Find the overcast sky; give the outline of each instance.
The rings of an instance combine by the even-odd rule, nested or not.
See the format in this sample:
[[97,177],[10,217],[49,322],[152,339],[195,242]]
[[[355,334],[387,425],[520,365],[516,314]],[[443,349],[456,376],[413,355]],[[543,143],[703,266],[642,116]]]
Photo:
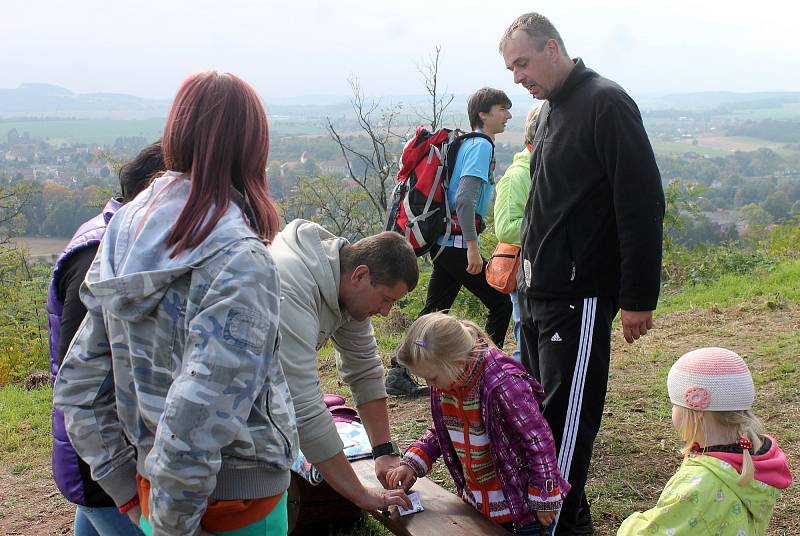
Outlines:
[[197,69],[212,68],[231,71],[253,84],[265,99],[307,95],[347,95],[347,77],[357,75],[367,96],[415,94],[425,93],[416,67],[426,61],[437,44],[442,46],[441,75],[450,92],[467,93],[488,84],[521,96],[525,91],[514,85],[496,48],[500,35],[517,15],[537,8],[557,26],[571,55],[583,57],[586,64],[634,93],[670,93],[715,90],[745,91],[800,90],[800,5],[797,1],[673,0],[668,2],[631,0],[537,2],[497,0],[432,1],[428,0],[282,0],[238,1],[202,0],[114,2],[107,0],[52,1],[2,1],[0,15],[0,87],[13,88],[24,82],[55,83],[77,92],[123,92],[148,97],[171,98],[184,76]]

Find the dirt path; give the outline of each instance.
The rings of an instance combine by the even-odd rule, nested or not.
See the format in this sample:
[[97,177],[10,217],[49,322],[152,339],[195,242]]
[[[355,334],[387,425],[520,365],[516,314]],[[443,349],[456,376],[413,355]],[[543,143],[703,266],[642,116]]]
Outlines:
[[56,487],[50,475],[50,466],[46,462],[30,469],[19,475],[14,475],[8,467],[0,465],[0,480],[4,483],[0,488],[0,534],[7,536],[17,535],[34,536],[68,535],[72,533],[72,524],[75,506],[64,499]]

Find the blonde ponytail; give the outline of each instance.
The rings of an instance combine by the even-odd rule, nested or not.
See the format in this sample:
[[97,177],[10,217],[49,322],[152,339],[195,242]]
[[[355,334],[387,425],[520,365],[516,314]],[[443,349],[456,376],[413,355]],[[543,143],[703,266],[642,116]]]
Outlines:
[[[711,426],[718,431],[729,432],[733,441],[738,441],[739,438],[746,438],[751,442],[753,452],[757,452],[762,448],[764,432],[762,424],[758,418],[751,410],[729,411],[698,411],[678,406],[680,413],[680,419],[677,427],[677,431],[680,437],[685,443],[681,452],[686,456],[691,453],[696,443],[708,436],[707,431]],[[742,470],[736,484],[747,485],[755,479],[755,469],[753,459],[748,449],[743,449]]]

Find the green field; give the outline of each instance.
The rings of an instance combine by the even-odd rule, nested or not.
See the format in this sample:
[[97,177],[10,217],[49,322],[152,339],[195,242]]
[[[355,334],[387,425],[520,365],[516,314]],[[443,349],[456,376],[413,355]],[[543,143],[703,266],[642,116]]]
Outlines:
[[20,136],[27,131],[32,138],[39,138],[57,145],[68,143],[75,144],[111,144],[119,137],[129,137],[140,136],[144,137],[149,141],[153,141],[160,137],[165,121],[164,117],[141,120],[87,119],[28,121],[0,121],[0,139],[5,139],[9,130],[16,129]]
[[731,150],[716,148],[704,147],[700,145],[691,145],[690,143],[653,140],[651,139],[653,150],[656,154],[674,154],[681,155],[690,152],[692,152],[706,156],[717,157],[723,157],[731,154]]
[[[54,145],[71,144],[87,144],[110,145],[119,137],[129,137],[140,136],[151,142],[159,138],[163,131],[166,118],[152,118],[141,120],[101,119],[69,119],[13,121],[0,120],[0,140],[5,140],[9,131],[15,128],[20,136],[27,131],[31,137],[44,140]],[[310,122],[303,123],[276,121],[272,121],[270,125],[272,129],[271,134],[275,136],[290,136],[316,134],[321,134],[325,132],[321,124]]]
[[[712,157],[722,157],[731,155],[736,151],[750,152],[762,148],[770,149],[782,157],[789,157],[797,155],[797,151],[786,148],[786,144],[779,142],[743,136],[712,136],[704,135],[685,141],[666,141],[651,139],[654,152],[658,154],[675,154],[680,155],[690,152]],[[697,140],[697,145],[692,144],[692,140]]]

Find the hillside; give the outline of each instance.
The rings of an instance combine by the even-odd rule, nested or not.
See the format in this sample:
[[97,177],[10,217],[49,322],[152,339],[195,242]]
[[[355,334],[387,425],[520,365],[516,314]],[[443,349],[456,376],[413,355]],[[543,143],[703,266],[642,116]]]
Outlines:
[[[664,295],[655,330],[633,345],[626,345],[618,328],[613,335],[612,365],[604,423],[596,444],[593,470],[588,489],[598,534],[613,535],[616,527],[628,513],[652,505],[675,467],[680,463],[679,444],[669,420],[670,407],[665,388],[666,374],[673,361],[685,351],[702,346],[717,345],[736,349],[750,365],[757,387],[756,409],[769,431],[777,437],[790,459],[800,459],[800,372],[796,364],[800,348],[800,260],[784,261],[770,271],[729,277]],[[49,456],[49,387],[29,391],[10,386],[0,389],[0,478],[7,484],[0,489],[0,533],[15,534],[58,535],[67,533],[72,522],[73,508],[61,498],[50,477]],[[415,439],[428,425],[428,400],[390,399],[390,417],[395,438],[403,447]],[[788,490],[779,501],[768,535],[775,536],[800,533],[800,525],[796,513],[800,507],[800,493],[796,486]],[[324,351],[320,366],[325,391],[350,394],[337,378],[331,349]],[[378,319],[376,325],[384,355],[397,344],[402,323],[392,319]],[[352,533],[361,536],[385,533],[370,522]],[[408,314],[413,314],[423,285],[408,298],[404,308]],[[440,465],[432,477],[446,487],[453,485]]]

